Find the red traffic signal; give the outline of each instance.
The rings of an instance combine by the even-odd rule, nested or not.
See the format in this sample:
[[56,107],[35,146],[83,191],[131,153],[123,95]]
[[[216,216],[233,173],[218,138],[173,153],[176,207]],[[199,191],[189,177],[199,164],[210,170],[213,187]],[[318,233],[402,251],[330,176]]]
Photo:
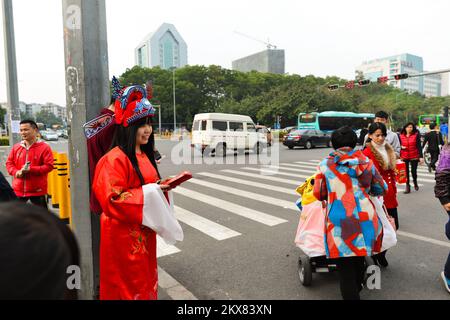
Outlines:
[[362,80],[358,81],[358,83],[360,87],[369,85],[371,82],[369,79],[365,79],[367,80]]
[[408,74],[406,73],[402,74],[400,74],[394,75],[395,80],[399,80],[406,79],[408,78]]
[[350,81],[346,83],[345,86],[346,89],[353,89],[355,85],[354,81]]
[[331,91],[337,90],[339,89],[339,85],[335,84],[336,85],[328,85],[328,89]]
[[377,80],[378,83],[383,84],[388,82],[389,78],[388,76],[382,76],[384,77],[379,77]]

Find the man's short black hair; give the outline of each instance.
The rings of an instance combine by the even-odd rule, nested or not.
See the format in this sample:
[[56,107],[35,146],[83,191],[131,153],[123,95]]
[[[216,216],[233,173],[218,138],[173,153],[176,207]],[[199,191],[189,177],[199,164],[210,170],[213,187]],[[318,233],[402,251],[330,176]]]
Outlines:
[[38,127],[35,121],[27,119],[28,120],[22,120],[20,123],[20,125],[25,124],[30,124],[30,126],[34,129],[38,129]]
[[389,115],[384,111],[378,111],[375,115],[376,118],[382,118],[387,120],[389,119]]
[[433,130],[436,128],[436,124],[434,123],[433,123],[429,125],[429,127],[432,131]]
[[349,127],[348,126],[344,126],[334,131],[331,136],[331,141],[334,149],[339,149],[345,147],[355,148],[357,143],[357,136],[355,132]]

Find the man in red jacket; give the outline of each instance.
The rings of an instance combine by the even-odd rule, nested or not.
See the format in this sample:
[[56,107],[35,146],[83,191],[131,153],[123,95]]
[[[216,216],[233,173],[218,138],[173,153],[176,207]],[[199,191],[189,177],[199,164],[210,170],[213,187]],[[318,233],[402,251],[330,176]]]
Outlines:
[[34,204],[47,208],[46,196],[47,192],[47,174],[53,170],[53,156],[52,151],[48,144],[37,139],[38,131],[37,124],[31,120],[23,120],[20,124],[20,133],[23,141],[13,146],[6,163],[6,167],[9,174],[14,178],[12,187],[19,200],[26,202],[29,200]]

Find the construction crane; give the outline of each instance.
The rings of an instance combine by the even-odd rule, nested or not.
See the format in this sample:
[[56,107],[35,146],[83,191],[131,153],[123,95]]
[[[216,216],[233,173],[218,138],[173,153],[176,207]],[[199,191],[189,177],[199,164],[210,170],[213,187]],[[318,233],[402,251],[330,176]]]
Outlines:
[[234,31],[234,33],[235,33],[242,36],[253,40],[264,44],[266,45],[267,49],[277,49],[277,46],[270,43],[270,40],[269,40],[266,42],[262,40],[256,38],[243,33],[238,31]]

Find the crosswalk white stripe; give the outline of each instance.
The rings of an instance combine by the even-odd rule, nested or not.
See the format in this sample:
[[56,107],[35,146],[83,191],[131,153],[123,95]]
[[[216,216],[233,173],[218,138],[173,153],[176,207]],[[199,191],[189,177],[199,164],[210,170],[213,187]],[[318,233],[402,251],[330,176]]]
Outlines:
[[[277,182],[298,186],[303,182],[301,179],[297,180],[292,180],[274,177],[275,176],[268,176],[259,174],[255,174],[241,171],[231,170],[221,170],[221,172],[229,173],[247,177],[255,178],[259,179],[272,181]],[[304,178],[306,179],[310,177],[311,176],[305,175],[296,175],[296,177],[300,178]]]
[[157,236],[157,256],[158,258],[170,255],[181,252],[181,250],[176,247],[172,245],[167,245],[164,241],[160,236]]
[[401,236],[410,238],[426,242],[450,248],[450,243],[422,236],[406,232],[402,231],[397,231],[397,234]]
[[[300,175],[286,173],[282,172],[273,169],[257,168],[245,167],[240,169],[246,170],[260,172],[268,174],[273,174],[274,176],[278,175],[292,177],[297,178],[295,177],[300,177]],[[312,174],[308,176],[308,178],[312,176]],[[301,184],[300,182],[299,186]]]
[[317,169],[318,166],[317,165],[309,164],[310,165],[302,164],[293,164],[285,163],[281,163],[282,166],[284,166],[296,168],[306,168]]
[[310,165],[315,165],[317,167],[320,163],[320,161],[318,161],[314,163],[310,162],[297,161],[293,163],[297,164],[301,164],[308,165],[312,166]]
[[272,226],[278,225],[289,221],[274,216],[263,213],[258,211],[223,200],[215,197],[210,196],[181,187],[177,187],[174,191],[176,193],[218,208],[222,210],[227,211],[233,214],[241,216],[257,222],[259,222],[265,225]]
[[269,166],[267,167],[262,167],[263,169],[274,170],[281,170],[293,172],[311,173],[311,175],[317,172],[317,169],[311,168],[310,170],[297,168],[291,168],[280,166]]
[[[282,166],[292,167],[299,168],[311,168],[315,169],[317,168],[317,164],[297,164],[281,163]],[[426,170],[421,171],[421,169],[418,169],[418,175],[419,177],[430,178],[434,178],[434,174],[431,174]]]
[[240,233],[207,219],[189,211],[179,207],[175,205],[175,214],[177,219],[182,222],[194,228],[219,241],[227,239],[241,235]]
[[[405,186],[404,188],[402,184],[401,186],[403,187],[398,187],[397,189],[397,193],[400,193],[405,191]],[[423,187],[425,185],[421,184],[418,184],[419,187]]]
[[242,190],[214,183],[197,179],[192,179],[188,182],[195,184],[220,191],[257,201],[266,203],[271,205],[280,207],[285,209],[289,209],[298,212],[298,208],[294,202],[284,200],[276,198]]
[[288,194],[297,194],[294,189],[295,188],[285,188],[272,185],[265,184],[241,179],[234,178],[227,176],[215,174],[208,172],[204,172],[202,173],[198,173],[195,175],[199,175],[209,177],[215,179],[231,182],[239,184],[246,185],[253,187],[270,190],[271,191],[275,191]]

